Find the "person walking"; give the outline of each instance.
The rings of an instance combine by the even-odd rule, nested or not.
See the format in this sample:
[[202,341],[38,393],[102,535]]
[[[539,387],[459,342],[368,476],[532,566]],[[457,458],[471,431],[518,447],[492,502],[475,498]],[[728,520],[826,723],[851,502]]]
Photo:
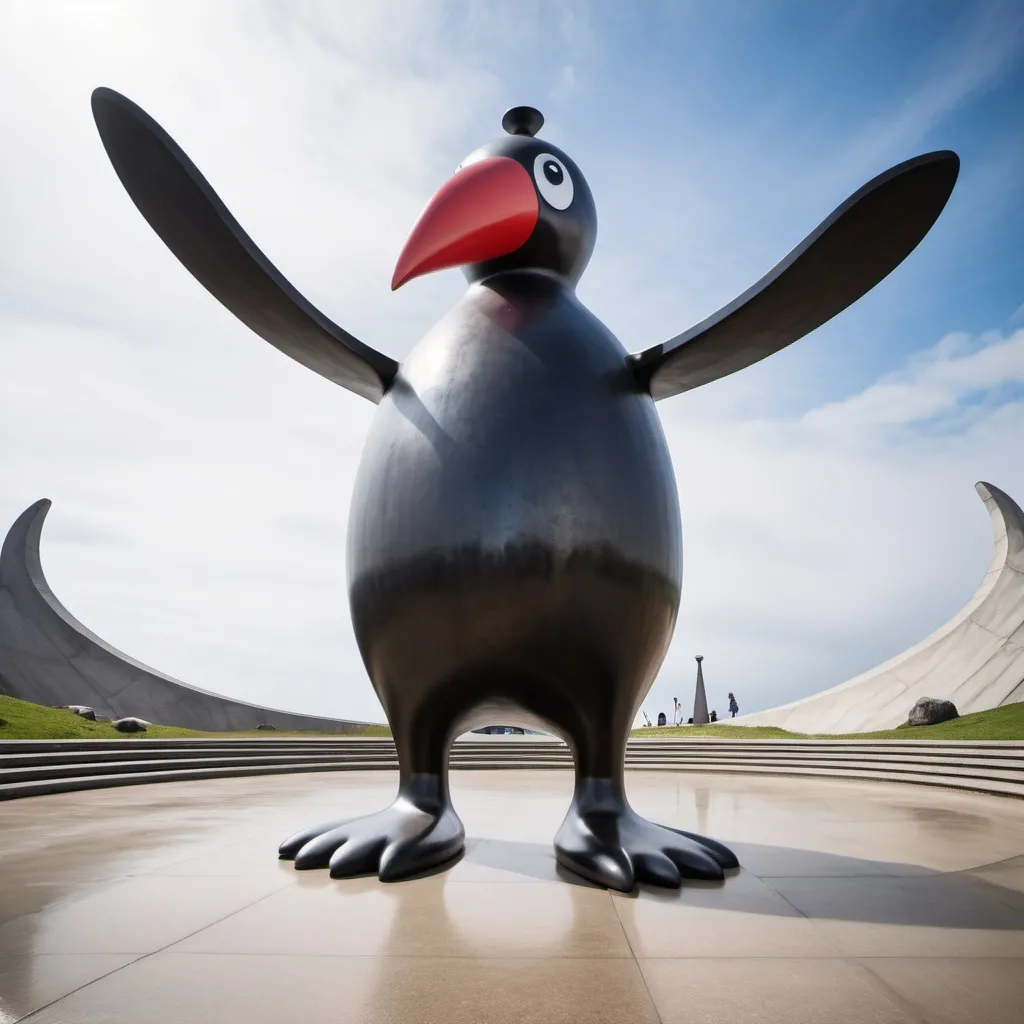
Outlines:
[[733,693],[728,693],[729,705],[729,709],[731,717],[735,718],[739,710],[738,704]]

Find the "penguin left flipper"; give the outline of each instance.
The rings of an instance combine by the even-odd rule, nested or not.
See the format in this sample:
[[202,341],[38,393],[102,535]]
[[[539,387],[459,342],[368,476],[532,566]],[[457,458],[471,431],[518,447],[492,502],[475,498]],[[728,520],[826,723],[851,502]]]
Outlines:
[[380,401],[398,371],[398,363],[355,338],[320,312],[290,284],[244,231],[197,168],[170,136],[141,108],[114,90],[99,87],[92,94],[92,111],[104,146],[121,182],[140,212],[176,257],[208,291],[257,334],[289,356],[328,379],[376,403]]
[[669,341],[629,357],[629,364],[639,383],[657,400],[677,395],[740,370],[776,352],[819,327],[874,287],[903,261],[931,229],[950,196],[959,171],[959,157],[949,150],[922,155],[890,168],[855,192],[756,284],[710,317]]

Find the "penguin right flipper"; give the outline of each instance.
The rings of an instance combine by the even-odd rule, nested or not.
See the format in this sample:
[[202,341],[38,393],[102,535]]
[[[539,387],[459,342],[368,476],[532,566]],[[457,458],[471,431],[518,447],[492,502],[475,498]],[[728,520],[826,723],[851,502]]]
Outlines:
[[376,403],[380,401],[397,372],[398,363],[352,336],[309,303],[281,274],[242,229],[201,173],[168,134],[138,106],[112,89],[98,88],[92,93],[92,109],[102,142],[121,182],[140,212],[177,258],[208,291],[257,334],[289,356],[328,379]]
[[765,358],[816,329],[866,293],[897,267],[927,234],[947,202],[959,173],[959,158],[949,150],[922,155],[890,168],[856,191],[765,276],[735,300],[682,334],[628,358],[636,381],[657,400],[677,395],[732,373]]

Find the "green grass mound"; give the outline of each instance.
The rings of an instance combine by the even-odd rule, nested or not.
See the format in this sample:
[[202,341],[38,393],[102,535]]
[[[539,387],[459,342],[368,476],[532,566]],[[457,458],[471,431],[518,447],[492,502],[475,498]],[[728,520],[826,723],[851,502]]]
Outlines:
[[651,739],[672,738],[699,739],[717,738],[730,739],[785,739],[802,738],[802,734],[794,733],[777,727],[765,726],[735,726],[722,723],[716,723],[703,726],[661,726],[643,727],[632,730],[630,738],[647,738]]
[[924,739],[947,740],[1024,740],[1024,703],[1019,702],[981,712],[964,715],[956,719],[930,726],[901,726],[897,729],[856,735],[846,738]]
[[172,726],[151,725],[145,733],[133,734],[120,733],[107,722],[91,722],[67,710],[39,705],[0,694],[0,740],[13,739],[116,739],[206,737],[242,737],[253,736],[263,738],[298,736],[356,735],[385,737],[390,736],[390,730],[385,725],[373,725],[358,727],[351,732],[343,734],[265,730],[250,732],[207,732]]
[[632,730],[631,737],[648,739],[679,738],[697,740],[715,738],[739,740],[746,739],[888,739],[904,741],[909,740],[1024,740],[1024,702],[1007,705],[986,711],[964,715],[957,719],[930,726],[901,726],[896,729],[863,733],[837,734],[808,734],[792,732],[777,727],[757,726],[742,726],[717,723],[704,726],[657,727],[644,727]]
[[[761,726],[741,726],[719,723],[704,726],[646,727],[632,730],[631,737],[645,739],[802,739],[990,740],[1024,740],[1024,702],[962,716],[957,719],[931,726],[902,727],[884,731],[835,735],[794,733],[777,727]],[[46,707],[0,694],[0,739],[119,739],[201,737],[256,737],[270,739],[277,737],[347,735],[384,738],[392,735],[387,725],[367,725],[345,734],[264,730],[252,732],[207,732],[171,726],[153,725],[143,734],[122,734],[104,722],[91,722],[63,709]]]

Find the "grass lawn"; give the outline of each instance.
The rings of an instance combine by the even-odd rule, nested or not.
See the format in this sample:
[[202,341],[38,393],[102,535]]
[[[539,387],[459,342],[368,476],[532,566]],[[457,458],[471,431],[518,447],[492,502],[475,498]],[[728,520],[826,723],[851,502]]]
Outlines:
[[873,732],[836,735],[794,733],[775,727],[737,726],[719,723],[704,726],[658,727],[644,727],[633,730],[631,736],[635,738],[738,739],[897,739],[902,741],[923,739],[940,740],[1024,740],[1024,703],[1014,703],[990,710],[966,715],[954,720],[930,726],[900,727],[896,729]]
[[[38,705],[0,694],[0,740],[9,739],[115,739],[201,737],[229,737],[238,738],[252,736],[262,738],[340,735],[314,732],[288,732],[272,730],[263,730],[251,732],[206,732],[171,726],[152,725],[145,733],[123,734],[114,729],[109,723],[89,721],[67,710]],[[346,735],[390,737],[390,730],[384,725],[363,726]]]
[[[733,739],[847,739],[1024,740],[1024,703],[1018,703],[966,716],[933,726],[908,727],[876,732],[838,735],[793,733],[777,727],[745,727],[720,723],[697,727],[645,727],[632,730],[632,738],[657,739],[678,738],[698,740],[710,738]],[[262,738],[340,735],[317,732],[291,732],[264,730],[252,732],[206,732],[171,726],[152,725],[145,734],[121,734],[105,722],[90,722],[66,710],[38,705],[0,694],[0,739],[117,739],[195,737]],[[367,725],[344,735],[387,737],[391,734],[387,725]]]

